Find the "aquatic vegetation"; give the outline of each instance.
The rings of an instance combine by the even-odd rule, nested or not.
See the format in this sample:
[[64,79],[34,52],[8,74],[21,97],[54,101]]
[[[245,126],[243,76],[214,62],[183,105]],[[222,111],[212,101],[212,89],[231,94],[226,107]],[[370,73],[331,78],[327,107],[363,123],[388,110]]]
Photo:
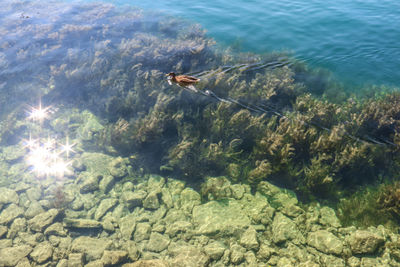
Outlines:
[[[77,4],[64,10],[61,3],[52,8],[66,11],[55,21],[58,12],[50,13],[50,18],[43,19],[38,13],[34,28],[20,19],[9,20],[9,25],[1,27],[0,63],[13,73],[0,72],[0,93],[8,99],[0,98],[0,105],[7,111],[13,111],[15,106],[33,98],[42,97],[44,103],[56,102],[78,110],[69,114],[65,114],[49,124],[58,134],[68,131],[70,135],[82,141],[85,148],[101,150],[135,159],[134,168],[171,175],[192,181],[201,181],[204,177],[225,175],[234,182],[247,182],[255,189],[260,181],[269,180],[309,197],[336,198],[340,188],[353,188],[360,184],[373,183],[380,175],[391,177],[400,170],[398,145],[400,145],[400,93],[386,92],[378,97],[350,98],[342,93],[341,86],[331,74],[321,69],[312,69],[280,52],[261,56],[248,53],[237,53],[229,49],[218,49],[201,27],[158,14],[149,14],[136,10],[121,12],[111,5],[93,4],[87,5],[84,10]],[[195,88],[204,93],[195,93],[167,83],[165,75],[170,72],[201,78]],[[1,140],[10,137],[16,116],[11,114],[0,131]],[[13,49],[10,36],[21,39],[35,36]],[[41,4],[29,3],[32,14],[41,8]],[[11,5],[4,5],[3,14],[13,13]]]

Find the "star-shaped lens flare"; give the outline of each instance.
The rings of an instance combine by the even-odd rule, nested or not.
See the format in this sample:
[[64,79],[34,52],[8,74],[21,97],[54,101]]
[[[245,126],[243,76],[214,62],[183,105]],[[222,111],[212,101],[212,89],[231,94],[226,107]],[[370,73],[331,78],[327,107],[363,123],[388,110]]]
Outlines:
[[39,121],[40,123],[43,122],[44,119],[48,118],[49,114],[49,109],[50,111],[51,106],[44,108],[42,108],[41,102],[37,108],[33,107],[30,107],[30,111],[28,113],[28,119],[29,119],[33,121]]

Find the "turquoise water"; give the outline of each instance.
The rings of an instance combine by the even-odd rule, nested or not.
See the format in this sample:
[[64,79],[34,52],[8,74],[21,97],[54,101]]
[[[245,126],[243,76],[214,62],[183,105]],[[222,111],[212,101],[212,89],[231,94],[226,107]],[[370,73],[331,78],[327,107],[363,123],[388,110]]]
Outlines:
[[165,1],[109,0],[109,2],[119,5],[125,5],[138,6],[147,10],[159,10],[172,15],[182,17],[201,24],[207,30],[208,34],[224,45],[230,45],[245,51],[260,53],[282,50],[293,52],[294,56],[315,67],[323,67],[333,72],[338,79],[349,85],[382,84],[400,86],[400,70],[399,66],[400,50],[400,2],[391,0],[348,1],[344,0],[327,1],[323,0],[291,0],[273,1],[269,0],[237,1],[220,0],[214,1],[179,1],[175,0]]

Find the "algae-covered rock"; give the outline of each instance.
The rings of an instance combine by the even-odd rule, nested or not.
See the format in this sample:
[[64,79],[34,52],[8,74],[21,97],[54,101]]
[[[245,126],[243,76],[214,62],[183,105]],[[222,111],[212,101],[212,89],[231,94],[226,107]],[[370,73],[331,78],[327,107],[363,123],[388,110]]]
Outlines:
[[7,248],[4,248],[0,249],[0,266],[8,266],[12,267],[17,265],[17,263],[25,257],[32,251],[32,247],[28,245],[18,245],[20,246],[15,246]]
[[134,237],[135,242],[138,242],[149,239],[150,238],[151,230],[151,225],[148,223],[142,222],[144,223],[138,223],[135,230]]
[[382,246],[384,243],[384,238],[378,234],[363,230],[357,230],[349,236],[348,241],[350,245],[351,249],[354,254],[362,254],[367,253],[371,254],[376,252],[378,248]]
[[143,200],[146,198],[147,194],[145,191],[141,190],[135,190],[134,192],[128,191],[122,193],[121,198],[123,202],[127,207],[131,209],[138,206],[142,206]]
[[258,240],[257,237],[257,233],[253,226],[252,228],[251,225],[242,235],[240,239],[240,244],[246,248],[250,250],[250,249],[257,250],[259,246]]
[[170,262],[170,266],[178,266],[182,267],[187,266],[200,267],[204,267],[208,266],[210,259],[210,258],[198,249],[190,246],[185,246],[187,247],[178,247],[173,253],[174,257],[168,262]]
[[160,207],[159,198],[159,194],[161,194],[157,191],[153,191],[149,193],[143,201],[143,206],[144,208],[154,210],[159,208]]
[[113,198],[107,198],[102,200],[97,208],[95,213],[94,216],[95,220],[98,220],[102,218],[106,212],[107,212],[111,209],[118,203],[117,199]]
[[121,233],[123,239],[127,240],[131,240],[134,230],[135,232],[136,224],[136,217],[132,215],[128,215],[120,219],[119,225]]
[[227,248],[220,242],[218,241],[213,241],[205,246],[204,249],[205,253],[212,259],[215,260],[219,260],[222,256]]
[[63,226],[61,223],[55,223],[46,228],[46,229],[44,233],[47,236],[51,235],[60,236],[64,237],[67,236],[67,232],[68,232]]
[[86,256],[86,260],[89,261],[100,259],[102,255],[104,250],[108,249],[111,247],[112,241],[107,239],[101,238],[94,238],[85,236],[81,236],[73,240],[71,247],[71,251],[77,253],[82,253]]
[[335,211],[331,208],[327,207],[322,207],[320,210],[320,215],[319,222],[323,225],[334,227],[338,228],[339,227],[342,225],[336,215]]
[[109,163],[108,168],[109,172],[113,177],[117,178],[121,178],[127,175],[128,173],[128,168],[129,160],[125,158],[120,157],[116,157],[118,158],[115,158]]
[[44,229],[51,224],[52,224],[56,217],[58,216],[59,212],[57,209],[52,209],[37,215],[28,221],[29,228],[34,231],[39,232],[43,232]]
[[18,204],[19,199],[18,195],[14,190],[4,187],[0,187],[0,204],[7,204],[11,203]]
[[53,248],[49,242],[42,242],[44,243],[39,243],[33,250],[30,254],[30,257],[32,257],[34,261],[40,264],[44,263],[45,262],[51,258],[53,253]]
[[112,188],[115,182],[114,177],[110,175],[106,175],[100,180],[99,185],[99,189],[104,193],[108,193]]
[[201,198],[200,194],[195,191],[194,190],[189,188],[185,188],[181,193],[181,197],[180,199],[181,205],[181,209],[189,213],[191,213],[194,206],[202,204],[201,203]]
[[2,210],[0,214],[0,224],[7,224],[13,221],[14,219],[23,215],[23,209],[20,207],[14,204],[10,204],[10,205]]
[[308,234],[307,241],[309,245],[314,247],[322,252],[329,254],[334,254],[339,255],[342,253],[343,249],[343,241],[342,241],[337,237],[331,233],[325,230],[318,230],[320,231],[313,232]]
[[291,240],[296,244],[303,243],[305,240],[303,236],[299,230],[294,222],[287,217],[285,216],[281,213],[277,213],[274,217],[272,224],[272,238],[273,242],[278,243],[285,242],[283,241]]
[[99,189],[99,181],[102,177],[102,176],[89,172],[83,172],[79,175],[78,179],[82,182],[80,186],[80,191],[83,195],[84,194],[96,191]]
[[227,201],[211,201],[205,204],[196,206],[193,209],[193,221],[196,226],[195,230],[198,234],[211,235],[227,236],[234,235],[238,234],[244,231],[250,224],[250,220],[248,216],[243,213],[243,208],[240,204],[235,201],[225,200]]
[[83,266],[84,262],[84,253],[69,253],[68,257],[68,261],[67,266]]
[[152,233],[151,233],[149,241],[147,244],[147,249],[150,251],[156,252],[160,252],[166,249],[168,246],[170,242],[169,238],[159,233],[154,232]]
[[93,229],[98,229],[102,228],[102,224],[98,221],[89,219],[77,219],[65,218],[63,221],[64,225],[68,228]]
[[127,259],[128,254],[126,251],[118,250],[105,250],[101,259],[101,263],[105,265],[103,266],[114,266],[119,264]]

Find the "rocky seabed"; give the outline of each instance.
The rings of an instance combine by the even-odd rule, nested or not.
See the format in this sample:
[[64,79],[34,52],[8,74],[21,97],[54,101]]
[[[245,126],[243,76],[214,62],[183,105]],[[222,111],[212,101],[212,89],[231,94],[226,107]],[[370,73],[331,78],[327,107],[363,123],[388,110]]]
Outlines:
[[[252,194],[249,185],[232,184],[224,177],[209,177],[203,184],[212,188],[206,200],[195,190],[187,186],[184,182],[155,175],[145,175],[141,177],[130,177],[126,159],[99,153],[83,152],[76,160],[73,168],[81,170],[77,178],[73,175],[56,180],[50,177],[39,179],[21,178],[19,182],[0,188],[0,266],[122,266],[126,267],[143,266],[400,266],[400,236],[382,226],[359,229],[355,227],[342,227],[333,209],[317,204],[306,206],[300,204],[292,192],[275,186],[267,182],[261,182],[256,193]],[[14,157],[18,158],[22,154],[16,152]]]

